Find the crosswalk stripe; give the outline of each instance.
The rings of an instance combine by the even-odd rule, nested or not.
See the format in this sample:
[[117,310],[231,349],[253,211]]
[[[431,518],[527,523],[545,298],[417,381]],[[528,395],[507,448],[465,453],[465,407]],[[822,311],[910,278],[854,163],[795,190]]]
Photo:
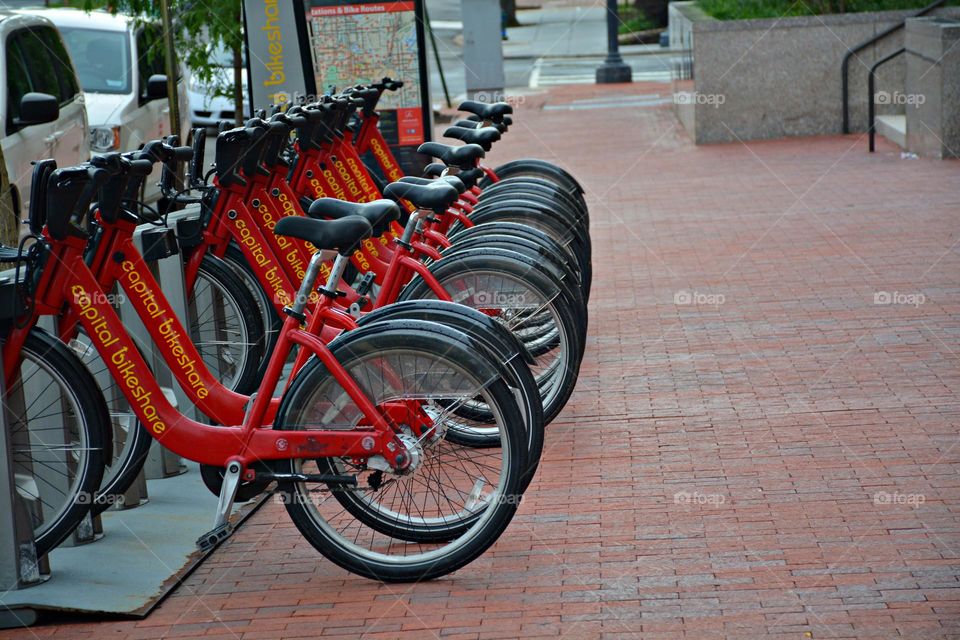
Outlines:
[[[529,84],[530,88],[536,88],[546,86],[553,86],[565,84],[589,84],[595,82],[595,71],[588,73],[573,73],[567,74],[555,73],[555,66],[539,58],[535,63],[531,74]],[[672,78],[671,72],[667,70],[653,71],[633,72],[633,81],[656,82],[669,82]]]

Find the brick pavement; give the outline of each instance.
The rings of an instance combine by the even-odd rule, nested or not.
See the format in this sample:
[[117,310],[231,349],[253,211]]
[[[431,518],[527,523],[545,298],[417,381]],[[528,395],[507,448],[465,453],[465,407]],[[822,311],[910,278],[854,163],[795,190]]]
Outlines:
[[[885,142],[872,157],[856,135],[694,148],[667,107],[539,111],[545,99],[554,107],[599,97],[666,92],[661,85],[564,87],[526,101],[494,159],[534,156],[558,160],[582,178],[591,205],[595,271],[589,343],[578,387],[565,413],[549,429],[542,468],[508,533],[483,559],[445,579],[415,586],[381,585],[344,574],[300,539],[278,504],[268,505],[144,621],[49,625],[0,637],[151,638],[165,637],[292,638],[332,637],[491,638],[519,636],[694,638],[960,637],[960,517],[958,415],[960,164],[903,159]],[[892,304],[874,304],[880,292],[889,292]]]

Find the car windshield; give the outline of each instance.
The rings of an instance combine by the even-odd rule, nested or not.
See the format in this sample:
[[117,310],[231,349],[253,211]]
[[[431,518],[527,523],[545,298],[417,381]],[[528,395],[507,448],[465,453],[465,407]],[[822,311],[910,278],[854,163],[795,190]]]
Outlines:
[[129,35],[126,31],[107,31],[82,28],[59,28],[77,71],[82,89],[87,92],[117,94],[131,94],[131,63]]
[[[210,61],[212,65],[227,68],[233,68],[234,63],[233,58],[233,52],[222,45],[218,45],[211,48],[210,53]],[[246,56],[244,51],[242,54],[242,64],[246,65]]]

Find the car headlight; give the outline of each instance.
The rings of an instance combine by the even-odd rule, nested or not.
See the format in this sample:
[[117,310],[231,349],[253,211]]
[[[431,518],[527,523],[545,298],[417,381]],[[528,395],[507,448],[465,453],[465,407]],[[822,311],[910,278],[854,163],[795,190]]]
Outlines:
[[120,146],[120,126],[114,126],[112,127],[95,127],[91,128],[90,137],[90,143],[92,151],[101,152],[105,152],[118,150]]

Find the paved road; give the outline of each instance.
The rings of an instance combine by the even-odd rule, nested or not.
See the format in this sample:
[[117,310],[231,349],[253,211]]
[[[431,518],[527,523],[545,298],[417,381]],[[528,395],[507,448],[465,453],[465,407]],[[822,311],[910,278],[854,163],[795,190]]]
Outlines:
[[[594,82],[595,70],[605,58],[605,27],[603,10],[598,8],[548,8],[520,12],[519,17],[524,26],[508,30],[509,39],[504,42],[506,93],[512,95],[559,84],[586,84]],[[465,75],[462,54],[462,27],[460,11],[461,0],[428,0],[428,12],[437,41],[437,48],[451,98],[455,101],[465,95]],[[674,54],[647,47],[624,47],[624,59],[633,68],[635,81],[668,81]],[[439,106],[444,100],[440,75],[431,49],[429,61],[431,73],[431,90],[435,106]]]

